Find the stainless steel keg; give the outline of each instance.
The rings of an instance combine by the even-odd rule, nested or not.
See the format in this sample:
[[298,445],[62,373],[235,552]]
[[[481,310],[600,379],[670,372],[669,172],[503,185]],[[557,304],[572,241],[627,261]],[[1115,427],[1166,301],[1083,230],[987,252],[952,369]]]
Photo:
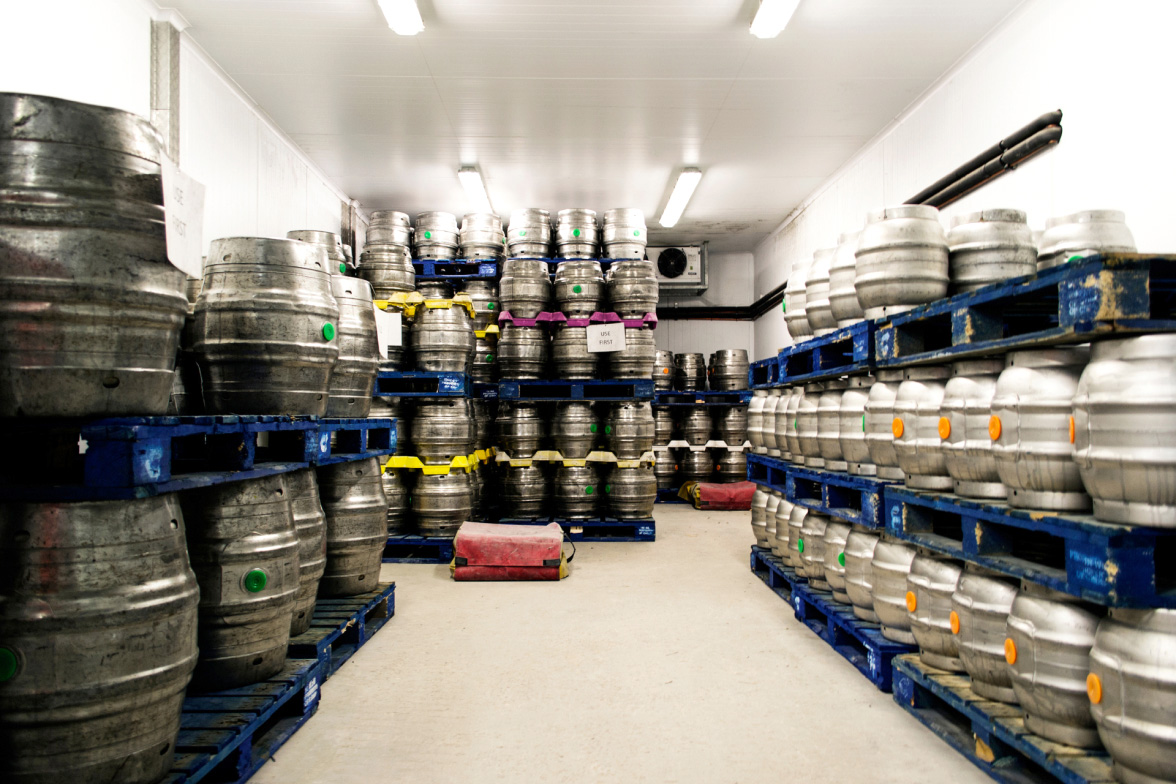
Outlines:
[[284,474],[298,543],[299,584],[291,619],[290,630],[291,637],[301,634],[309,629],[314,612],[319,585],[326,563],[326,519],[320,501],[315,471],[309,468]]
[[1025,212],[1011,209],[989,209],[955,216],[946,237],[949,250],[951,289],[955,292],[969,292],[990,284],[1035,273],[1037,266],[1037,251]]
[[464,282],[461,293],[470,298],[474,307],[473,329],[477,331],[483,331],[488,327],[497,323],[498,314],[501,309],[498,294],[498,284],[492,281],[473,279]]
[[612,467],[606,476],[603,490],[609,514],[618,519],[641,519],[652,518],[657,492],[657,481],[652,467],[647,465],[635,467]]
[[500,488],[502,507],[511,519],[532,519],[543,517],[547,511],[548,499],[550,495],[550,482],[539,462],[526,466],[507,466]]
[[507,233],[508,255],[513,258],[547,258],[550,253],[552,234],[550,213],[546,210],[535,208],[521,208],[512,211],[509,221]]
[[856,265],[856,254],[859,232],[840,235],[835,253],[830,265],[830,286],[829,293],[830,309],[838,328],[845,328],[864,319],[864,312],[858,299],[855,287]]
[[555,229],[557,253],[559,258],[581,258],[592,259],[597,257],[600,239],[596,213],[592,210],[579,208],[561,209],[557,214]]
[[541,447],[546,436],[546,423],[537,403],[524,401],[501,401],[495,425],[498,433],[498,442],[512,458],[519,459],[531,458]]
[[906,476],[905,483],[908,488],[930,490],[951,490],[954,482],[947,471],[943,442],[940,432],[940,406],[951,369],[946,366],[920,366],[904,369],[904,379],[898,387],[894,404],[894,419],[892,423],[893,441],[899,465]]
[[473,323],[465,307],[446,302],[444,306],[432,307],[427,304],[419,308],[411,332],[411,344],[417,370],[437,371],[468,372],[476,346]]
[[351,596],[377,590],[383,550],[387,537],[387,510],[389,503],[384,493],[379,460],[373,457],[357,461],[321,466],[316,470],[323,510],[327,519],[327,563],[318,594],[323,597]]
[[853,603],[849,597],[846,579],[845,552],[847,539],[853,527],[848,523],[830,518],[826,525],[823,542],[825,580],[829,585],[834,600],[840,603],[849,605]]
[[830,298],[830,274],[833,257],[837,248],[818,249],[814,254],[812,265],[808,267],[805,283],[805,296],[806,300],[805,313],[812,332],[815,336],[821,336],[836,330],[837,322],[832,313]]
[[332,232],[319,230],[296,230],[287,232],[286,238],[319,246],[323,249],[328,261],[327,268],[331,275],[349,275],[354,273],[347,261],[342,242],[338,234]]
[[954,492],[964,497],[1005,499],[1008,491],[1001,482],[992,450],[992,443],[988,430],[992,398],[995,392],[997,379],[1004,365],[1001,359],[975,359],[952,363],[952,376],[946,385],[940,411],[939,434],[942,439],[946,467],[954,482]]
[[824,383],[824,389],[817,399],[817,430],[816,437],[819,455],[824,462],[824,469],[832,471],[846,471],[849,466],[843,455],[840,440],[840,419],[841,399],[848,386],[847,379],[832,379]]
[[943,670],[961,672],[965,669],[959,657],[958,643],[951,624],[952,597],[957,588],[963,569],[962,563],[946,558],[920,553],[912,561],[908,575],[906,601],[911,630],[919,646],[921,660],[925,663]]
[[644,215],[640,209],[630,208],[609,209],[603,215],[602,242],[606,259],[644,259],[647,241],[647,232]]
[[650,402],[627,401],[612,404],[606,419],[605,432],[610,451],[620,460],[632,460],[640,458],[644,453],[652,449],[655,436],[655,424]]
[[656,355],[655,341],[651,330],[640,328],[625,328],[625,347],[619,351],[606,353],[610,378],[627,380],[634,379],[652,379]]
[[880,540],[879,534],[859,526],[855,526],[847,537],[844,549],[846,592],[852,603],[855,616],[865,621],[878,622],[878,617],[874,611],[872,565],[875,547]]
[[367,417],[369,412],[379,361],[379,354],[371,287],[366,280],[332,275],[331,288],[340,312],[336,337],[340,351],[338,360],[332,370],[328,387],[328,402],[326,415],[330,417]]
[[809,268],[813,262],[812,258],[798,258],[793,260],[791,269],[784,292],[784,318],[790,337],[796,342],[813,335],[813,331],[808,321],[806,309],[807,302],[806,283]]
[[838,413],[838,434],[842,455],[847,464],[847,471],[851,474],[862,476],[875,476],[878,470],[871,460],[865,432],[866,418],[865,409],[873,379],[869,376],[852,376],[847,381],[847,387],[841,394]]
[[603,309],[606,293],[604,276],[600,263],[594,260],[564,260],[555,265],[554,289],[555,301],[560,311],[570,318],[585,318]]
[[599,378],[599,361],[603,354],[588,351],[587,327],[560,326],[556,330],[550,346],[553,369],[553,374],[556,378],[568,380],[583,380]]
[[458,229],[456,216],[450,213],[434,211],[418,213],[414,232],[415,252],[416,258],[446,260],[456,258],[458,245]]
[[500,377],[504,379],[538,379],[544,376],[550,348],[545,328],[538,326],[523,326],[505,325],[502,330],[498,345],[498,360]]
[[509,259],[503,263],[502,274],[499,283],[499,298],[502,309],[517,318],[533,318],[546,311],[552,298],[552,286],[547,262],[533,259]]
[[747,351],[743,349],[721,349],[712,354],[709,370],[709,385],[712,390],[721,390],[726,391],[747,389],[749,385],[749,360]]
[[594,519],[600,516],[600,498],[602,494],[596,470],[593,466],[561,465],[556,471],[554,483],[554,494],[556,515],[561,519],[572,520]]
[[603,434],[592,403],[584,401],[557,402],[551,426],[551,434],[555,448],[566,459],[584,459],[591,453]]
[[411,425],[412,442],[415,455],[427,464],[448,464],[456,457],[469,455],[474,451],[475,423],[467,400],[463,398],[422,398],[417,402]]
[[679,429],[684,440],[692,446],[703,446],[710,440],[713,427],[711,418],[706,406],[696,405],[685,409],[681,420]]
[[613,310],[623,318],[642,318],[647,314],[656,310],[659,293],[659,286],[653,265],[649,261],[635,260],[616,261],[609,266],[606,277],[606,285],[609,301]]
[[894,447],[893,423],[895,416],[894,405],[898,389],[903,379],[903,370],[880,370],[875,373],[874,382],[871,386],[865,407],[865,419],[866,441],[871,460],[877,466],[876,474],[880,479],[895,480],[903,480],[905,475],[899,465],[898,457]]
[[707,369],[704,355],[700,353],[683,353],[674,355],[675,370],[674,375],[674,387],[679,391],[702,391],[707,389]]
[[747,460],[744,452],[721,449],[714,449],[712,454],[715,465],[715,478],[720,483],[731,483],[747,481]]
[[874,614],[878,616],[883,635],[888,639],[909,644],[917,644],[911,630],[910,618],[906,603],[907,577],[916,554],[915,547],[883,537],[875,546],[871,566],[871,577]]
[[717,407],[713,416],[714,434],[718,440],[722,441],[729,447],[736,447],[743,446],[747,439],[748,434],[747,417],[747,406],[732,406]]
[[655,354],[654,374],[655,390],[669,390],[673,388],[674,372],[674,356],[673,352],[662,350],[657,350]]
[[1115,210],[1091,210],[1048,219],[1039,243],[1037,265],[1039,271],[1063,264],[1075,256],[1085,256],[1097,253],[1133,253],[1136,249],[1134,237],[1126,224],[1124,212]]
[[866,226],[860,234],[856,258],[855,289],[866,318],[879,318],[908,310],[947,296],[949,280],[949,256],[945,234],[939,222],[937,208],[925,205],[903,205],[870,212]]
[[713,457],[709,451],[705,450],[694,451],[690,450],[683,450],[678,459],[679,477],[683,483],[690,481],[703,482],[713,482],[715,471],[715,465]]
[[1011,674],[1005,657],[1004,646],[1008,616],[1018,591],[1018,582],[968,563],[960,578],[958,586],[952,596],[951,628],[956,635],[960,660],[972,681],[971,688],[978,695],[988,699],[1015,704],[1017,699],[1012,687]]
[[418,531],[425,536],[449,537],[454,536],[462,523],[470,519],[473,508],[473,489],[471,475],[461,470],[455,469],[446,474],[422,474],[417,478],[411,501],[412,509]]

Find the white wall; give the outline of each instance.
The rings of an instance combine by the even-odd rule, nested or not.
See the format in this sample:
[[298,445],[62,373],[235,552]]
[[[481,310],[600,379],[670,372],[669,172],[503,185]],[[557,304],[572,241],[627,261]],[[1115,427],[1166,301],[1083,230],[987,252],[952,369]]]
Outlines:
[[[1176,29],[1176,3],[1152,0],[1029,0],[942,78],[909,109],[808,198],[757,250],[754,259],[754,291],[757,298],[787,279],[792,261],[834,244],[839,233],[859,230],[869,209],[900,203],[1003,137],[1050,109],[1064,111],[1062,143],[945,209],[944,221],[957,213],[991,207],[1012,207],[1027,211],[1031,225],[1040,230],[1048,217],[1091,208],[1123,209],[1141,251],[1170,251],[1176,248],[1176,221],[1171,220],[1170,178],[1176,170],[1176,145],[1171,144],[1169,131],[1176,123],[1176,104],[1162,88],[1165,76],[1175,72],[1168,53],[1171,30]],[[754,357],[763,359],[790,342],[779,309],[758,319],[754,329]]]
[[[737,348],[752,349],[752,321],[668,320],[660,322],[655,333],[657,348],[677,353],[700,352],[708,355],[718,349]],[[709,255],[709,289],[700,297],[660,297],[660,307],[691,306],[746,306],[752,304],[753,253],[714,253]]]

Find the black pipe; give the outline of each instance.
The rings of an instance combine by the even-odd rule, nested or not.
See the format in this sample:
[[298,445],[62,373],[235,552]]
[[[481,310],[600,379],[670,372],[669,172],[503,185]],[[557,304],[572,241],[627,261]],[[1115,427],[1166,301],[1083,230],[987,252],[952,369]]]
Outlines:
[[924,200],[924,204],[940,208],[955,201],[997,177],[1014,169],[1026,160],[1060,141],[1063,129],[1059,126],[1052,126],[1040,131],[1004,153],[999,158],[993,159],[941,191]]
[[997,159],[1006,151],[1013,149],[1039,132],[1051,126],[1059,126],[1062,118],[1062,110],[1057,110],[1041,116],[971,159],[906,201],[907,204],[929,204],[929,198],[945,190],[959,180],[979,169],[992,160]]
[[750,306],[700,306],[658,307],[656,314],[659,320],[724,320],[753,321],[778,306],[783,300],[783,293],[786,286],[786,281],[770,291]]

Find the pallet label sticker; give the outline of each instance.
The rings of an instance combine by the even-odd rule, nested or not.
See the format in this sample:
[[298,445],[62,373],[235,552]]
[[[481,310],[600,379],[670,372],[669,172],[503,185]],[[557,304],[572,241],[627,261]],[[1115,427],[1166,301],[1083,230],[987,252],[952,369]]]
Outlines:
[[304,709],[308,708],[315,703],[318,697],[319,686],[317,675],[310,678],[304,691],[303,702]]
[[587,349],[589,353],[603,353],[623,351],[626,347],[625,330],[623,323],[608,323],[606,324],[591,324],[586,328],[587,336]]
[[637,536],[650,536],[654,534],[654,528],[651,526],[647,526],[643,525],[638,527],[637,532]]
[[446,391],[460,391],[463,387],[461,378],[454,377],[443,377],[439,379],[439,389]]

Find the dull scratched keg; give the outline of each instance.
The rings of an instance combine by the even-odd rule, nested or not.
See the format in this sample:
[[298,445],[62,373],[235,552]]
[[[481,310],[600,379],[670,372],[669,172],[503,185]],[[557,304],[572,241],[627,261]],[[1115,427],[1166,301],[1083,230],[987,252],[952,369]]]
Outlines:
[[486,259],[500,259],[505,253],[505,237],[500,216],[490,213],[471,213],[463,216],[459,237],[459,257],[467,260]]
[[797,572],[798,576],[804,577],[804,561],[799,549],[805,519],[810,511],[806,508],[798,504],[794,504],[789,514],[788,521],[788,550],[784,559],[786,564]]
[[454,536],[463,522],[470,519],[473,508],[473,488],[471,475],[460,469],[454,469],[445,474],[422,474],[417,478],[411,500],[412,509],[418,531],[424,536]]
[[212,414],[326,415],[330,374],[340,355],[338,328],[340,309],[334,297],[322,247],[290,239],[230,238],[213,241],[205,268],[204,284],[195,307],[195,342],[193,350],[200,365],[206,408]]
[[766,529],[766,509],[769,493],[765,486],[756,484],[751,503],[751,520],[752,530],[757,546],[767,548],[772,546],[772,541],[767,538]]
[[1101,253],[1134,253],[1136,249],[1134,237],[1126,224],[1124,212],[1115,210],[1091,210],[1048,219],[1039,243],[1037,265],[1039,271],[1063,264],[1075,256],[1084,256]]
[[321,466],[317,470],[321,501],[327,520],[327,564],[320,586],[319,595],[325,597],[351,596],[377,590],[383,549],[387,536],[387,511],[389,503],[384,493],[379,460],[375,457],[357,461]]
[[841,399],[844,392],[848,387],[848,381],[844,379],[832,379],[824,383],[824,389],[817,399],[817,430],[816,437],[819,454],[824,463],[824,469],[832,471],[847,471],[848,464],[843,455],[840,440],[840,419]]
[[677,391],[705,391],[707,387],[707,369],[704,355],[700,353],[681,353],[674,355],[675,370],[674,375],[674,386]]
[[556,330],[550,346],[554,377],[564,380],[583,380],[599,378],[599,360],[602,354],[588,351],[586,327],[559,326]]
[[498,284],[492,281],[474,279],[465,282],[461,293],[469,297],[472,301],[474,310],[473,327],[474,331],[484,331],[490,326],[497,323],[498,314],[501,310],[498,294]]
[[829,294],[830,310],[838,328],[847,327],[864,319],[864,312],[858,300],[855,287],[856,265],[856,253],[859,233],[840,234],[837,247],[830,265],[829,282]]
[[747,406],[734,406],[716,408],[713,418],[714,433],[717,439],[724,442],[728,447],[736,447],[743,446],[747,439],[748,433],[747,419],[748,415]]
[[473,361],[470,367],[471,380],[482,383],[496,383],[499,375],[498,371],[497,356],[498,345],[497,340],[493,335],[486,335],[481,337],[475,337],[475,347]]
[[644,259],[647,242],[647,232],[643,210],[632,208],[619,208],[606,211],[603,215],[602,240],[605,257],[609,259]]
[[467,400],[463,398],[441,398],[437,399],[420,399],[417,403],[411,425],[412,441],[415,455],[427,464],[449,464],[456,456],[469,456],[474,450],[475,429],[476,425]]
[[198,632],[199,657],[192,684],[195,689],[210,691],[230,689],[264,680],[279,672],[284,665],[293,612],[300,581],[299,547],[289,494],[282,474],[187,491],[182,497],[189,555],[200,589]]
[[548,258],[552,239],[551,220],[549,211],[537,208],[520,208],[512,211],[508,225],[507,238],[508,255],[512,258]]
[[777,440],[776,421],[777,413],[786,400],[781,389],[774,388],[768,390],[762,413],[763,417],[763,425],[761,436],[764,445],[763,452],[771,456],[781,456],[781,446]]
[[172,767],[185,689],[197,660],[197,605],[200,592],[186,550],[184,518],[175,494],[136,500],[41,504],[0,503],[0,637],[0,741],[6,752],[0,756],[0,779],[13,784],[55,784],[63,781],[153,784]]
[[990,284],[1035,273],[1037,268],[1037,251],[1025,212],[1011,209],[990,209],[955,216],[946,235],[949,254],[951,288],[953,292],[969,292]]
[[511,519],[535,519],[546,515],[547,501],[550,493],[548,479],[539,462],[526,466],[507,466],[500,490],[502,507]]
[[603,310],[606,290],[604,276],[600,263],[594,260],[564,260],[556,265],[554,281],[554,294],[556,303],[560,311],[570,318],[586,318],[598,311]]
[[809,269],[814,259],[810,257],[794,259],[784,292],[784,318],[789,334],[795,343],[814,334],[809,323],[806,310],[807,296],[805,287]]
[[705,482],[711,482],[714,476],[715,468],[713,457],[707,450],[684,450],[678,459],[679,475],[683,483],[688,481]]
[[457,217],[451,213],[431,211],[419,213],[416,219],[416,227],[414,232],[415,256],[421,259],[429,259],[448,260],[456,258],[458,245]]
[[472,319],[465,307],[446,299],[419,307],[411,332],[411,344],[417,370],[434,371],[468,372],[476,345]]
[[690,446],[703,446],[710,440],[713,427],[711,418],[706,406],[696,405],[686,409],[680,422],[679,430],[683,438]]
[[641,260],[623,260],[612,263],[607,271],[606,282],[608,299],[613,310],[624,319],[644,318],[647,314],[655,312],[659,294],[659,286],[654,268],[650,262]]
[[875,476],[877,469],[870,457],[865,430],[865,407],[873,381],[871,376],[852,376],[847,381],[847,387],[841,394],[838,413],[838,434],[842,455],[847,464],[847,469],[850,474],[862,476]]
[[[804,456],[800,448],[799,429],[799,410],[804,397],[804,388],[799,386],[789,388],[776,408],[775,418],[775,433],[777,445],[780,449],[781,456],[793,463],[803,466]],[[765,426],[765,439],[767,434],[767,430]]]
[[[766,425],[764,409],[767,401],[767,390],[755,390],[752,395],[747,408],[747,436],[754,453],[759,454],[766,453],[763,432]],[[774,415],[773,415],[772,426],[774,432]]]
[[749,361],[747,350],[742,349],[720,349],[711,355],[711,360],[708,372],[710,389],[727,391],[747,389],[748,385]]
[[835,601],[851,606],[846,579],[846,557],[845,552],[847,539],[853,528],[849,523],[831,518],[826,525],[823,541],[825,580],[829,585]]
[[976,359],[953,363],[951,367],[952,377],[947,382],[940,408],[939,430],[947,470],[954,483],[954,492],[964,497],[1005,499],[1008,491],[1001,482],[992,450],[992,442],[988,430],[992,398],[995,392],[997,379],[1005,363],[1000,359]]
[[1004,652],[1008,614],[1018,591],[1018,581],[1008,578],[971,564],[967,564],[952,597],[951,627],[957,638],[959,656],[962,664],[972,681],[971,688],[977,694],[988,699],[1009,703],[1017,702]]
[[922,366],[904,369],[904,379],[898,387],[894,404],[894,419],[892,423],[893,441],[899,465],[906,476],[905,484],[908,488],[930,490],[951,490],[954,482],[948,473],[940,425],[940,407],[951,370],[946,366]]
[[348,265],[341,238],[333,232],[318,230],[294,230],[287,232],[286,238],[308,243],[322,248],[328,261],[328,271],[333,275],[349,275],[355,273]]
[[939,221],[937,208],[926,205],[903,205],[870,212],[866,226],[860,234],[856,258],[855,289],[866,318],[874,319],[902,312],[947,296],[949,281],[949,258],[946,237]]
[[585,466],[561,465],[556,472],[554,482],[554,496],[556,512],[560,519],[572,520],[593,519],[599,516],[599,500],[602,495],[595,467],[589,465]]
[[560,210],[557,214],[555,230],[557,253],[558,257],[564,259],[575,258],[592,259],[598,257],[599,233],[596,212],[589,209],[571,208]]
[[677,462],[677,450],[663,450],[655,453],[654,473],[659,490],[666,489],[676,489],[679,485],[677,478],[678,467]]
[[808,268],[805,281],[806,317],[812,332],[816,336],[821,336],[836,330],[837,322],[832,313],[830,298],[830,276],[831,264],[837,248],[826,248],[815,251],[812,264]]
[[853,611],[856,617],[866,621],[877,622],[878,618],[874,611],[872,572],[872,564],[875,547],[880,540],[879,534],[855,525],[847,537],[844,549],[844,560],[846,592],[853,605]]
[[411,474],[407,471],[386,467],[381,475],[381,482],[388,504],[386,519],[387,531],[388,535],[405,533],[409,530],[411,483]]
[[160,136],[147,120],[119,110],[39,96],[0,93],[0,326],[0,416],[162,415],[167,411],[176,349],[185,314],[184,274],[167,261],[160,181]]
[[747,461],[744,452],[721,449],[714,449],[712,454],[715,465],[715,478],[720,483],[731,483],[747,481]]
[[408,248],[371,245],[369,233],[369,242],[361,254],[358,276],[371,283],[374,299],[385,300],[391,299],[399,293],[411,292],[415,290],[415,273]]
[[547,262],[533,259],[509,259],[503,263],[502,275],[499,284],[499,297],[502,309],[516,318],[531,319],[546,311],[552,297],[552,286]]
[[329,396],[326,417],[367,417],[369,412],[379,361],[379,355],[371,288],[365,280],[332,275],[331,289],[340,311],[336,340],[339,345],[339,357],[332,371],[328,387]]
[[656,357],[656,348],[652,330],[640,328],[626,328],[624,332],[625,336],[625,347],[619,351],[606,353],[610,378],[626,380],[633,379],[652,379]]
[[498,442],[511,458],[519,459],[530,458],[541,448],[547,429],[545,419],[541,414],[537,403],[521,401],[513,402],[501,401],[495,424],[498,435]]
[[660,446],[666,446],[673,438],[675,430],[675,423],[671,407],[666,406],[654,406],[653,409],[655,424],[655,445]]
[[883,635],[888,639],[909,644],[916,644],[916,640],[911,631],[910,618],[906,603],[907,577],[916,554],[915,547],[883,537],[875,546],[871,563],[871,578],[874,613],[878,616]]
[[826,515],[810,510],[803,521],[797,548],[803,563],[804,572],[811,588],[820,591],[830,591],[830,586],[825,577],[824,559],[825,555],[824,538],[827,526],[833,520]]
[[783,495],[777,491],[768,489],[768,500],[765,509],[765,537],[770,549],[777,547],[777,541],[779,537],[777,522],[779,518],[779,511],[787,502]]
[[771,530],[767,531],[767,536],[772,555],[785,561],[788,557],[789,538],[788,525],[794,505],[786,497],[782,497],[776,509]]
[[655,424],[650,402],[626,401],[612,404],[606,420],[605,432],[609,450],[620,460],[633,460],[638,459],[652,448],[655,436]]
[[903,379],[904,370],[879,370],[875,374],[865,406],[865,434],[867,447],[871,460],[876,466],[876,474],[880,479],[903,480],[905,475],[899,465],[898,457],[894,447],[894,436],[893,429],[895,416],[894,405],[898,389]]
[[296,636],[308,630],[313,617],[319,585],[326,563],[326,519],[320,501],[315,471],[309,468],[284,474],[290,501],[296,536],[298,540],[299,583],[290,626],[290,637]]
[[643,519],[652,518],[657,492],[657,483],[652,466],[646,465],[632,467],[612,467],[606,476],[603,490],[610,516],[620,519]]
[[907,578],[906,603],[912,632],[920,649],[920,658],[925,663],[943,670],[961,672],[964,668],[959,656],[958,641],[951,627],[952,597],[956,590],[964,567],[959,561],[926,554],[918,554],[912,562]]
[[671,390],[673,387],[674,373],[674,356],[673,352],[664,350],[657,350],[655,356],[654,372],[655,390]]
[[549,343],[545,329],[539,326],[518,326],[509,324],[503,326],[498,345],[498,360],[500,377],[504,379],[538,379],[543,377],[547,362],[549,350]]
[[599,440],[601,434],[597,416],[591,403],[586,401],[570,401],[557,403],[551,426],[551,433],[555,448],[565,459],[585,459]]

